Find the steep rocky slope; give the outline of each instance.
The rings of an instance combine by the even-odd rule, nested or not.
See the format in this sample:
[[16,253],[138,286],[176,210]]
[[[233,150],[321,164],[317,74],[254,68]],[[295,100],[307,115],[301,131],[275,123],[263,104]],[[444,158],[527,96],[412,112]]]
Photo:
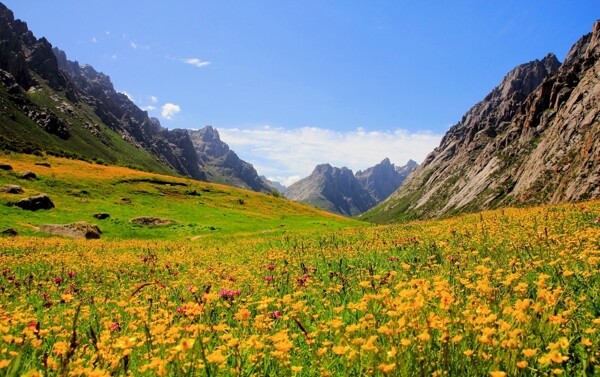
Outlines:
[[195,152],[191,141],[185,130],[169,130],[162,127],[158,119],[149,117],[147,112],[142,110],[131,101],[125,94],[117,92],[108,76],[96,71],[91,65],[84,65],[68,60],[65,53],[55,47],[53,51],[60,69],[70,80],[76,90],[77,98],[92,108],[103,123],[129,143],[158,157],[161,161],[181,174],[200,179],[207,179],[206,173],[202,171],[198,157]]
[[387,157],[380,163],[363,171],[353,174],[351,170],[344,167],[339,168],[326,164],[318,165],[314,170],[311,175],[295,183],[286,189],[284,194],[287,198],[316,206],[325,210],[349,216],[354,216],[364,212],[376,205],[397,189],[402,183],[406,177],[417,165],[414,161],[410,160],[407,165],[400,167],[395,167]]
[[550,54],[540,61],[535,61],[519,66],[509,73],[498,87],[465,114],[459,123],[451,128],[438,146],[414,172],[400,189],[378,206],[362,217],[367,220],[385,222],[406,218],[431,217],[503,206],[574,201],[600,197],[600,61],[600,22],[596,22],[591,33],[583,37],[573,46],[562,65]]
[[161,128],[159,122],[151,119],[124,95],[116,92],[107,76],[97,72],[91,67],[68,61],[64,53],[56,49],[44,38],[37,39],[28,28],[26,23],[15,18],[12,12],[0,2],[0,148],[23,152],[49,153],[129,165],[159,172],[177,172],[197,178],[203,178],[190,140],[183,138],[186,134],[179,131],[172,132]]
[[371,195],[375,200],[378,203],[384,200],[391,194],[398,189],[408,176],[418,165],[415,161],[409,160],[407,164],[401,167],[395,167],[387,157],[380,163],[363,171],[358,171],[355,175],[359,182]]
[[309,204],[328,211],[342,214],[348,216],[352,216],[357,215],[367,210],[376,204],[375,200],[363,186],[358,181],[351,170],[345,167],[339,168],[333,167],[329,164],[322,164],[315,167],[311,175],[295,183],[288,187],[284,195],[289,199]]
[[199,130],[187,130],[188,134],[207,175],[207,179],[211,181],[249,189],[260,192],[269,193],[273,191],[259,176],[255,169],[251,164],[240,159],[235,152],[232,151],[227,144],[222,141],[217,130],[210,126],[207,126]]
[[220,140],[217,131],[209,127],[199,132],[204,136],[195,138],[196,146],[192,141],[192,133],[179,129],[169,130],[162,127],[158,119],[149,117],[147,112],[140,109],[124,94],[116,91],[109,76],[97,71],[91,66],[68,60],[65,52],[53,47],[45,38],[37,39],[23,21],[15,20],[13,13],[0,2],[0,149],[31,153],[46,153],[126,165],[162,173],[177,173],[199,179],[219,182],[263,192],[273,191],[259,177],[251,165],[243,161]]

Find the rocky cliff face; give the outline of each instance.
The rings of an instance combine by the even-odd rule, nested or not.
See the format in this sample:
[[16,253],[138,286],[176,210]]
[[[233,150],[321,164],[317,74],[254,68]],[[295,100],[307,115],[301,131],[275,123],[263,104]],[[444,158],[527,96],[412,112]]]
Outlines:
[[[15,149],[36,150],[95,159],[100,158],[108,161],[128,163],[162,172],[168,171],[168,167],[179,173],[201,179],[205,177],[199,166],[199,162],[187,134],[179,131],[172,132],[161,128],[157,120],[151,119],[124,95],[116,92],[108,76],[96,71],[90,66],[80,66],[75,62],[68,61],[64,52],[56,49],[44,38],[37,39],[24,22],[15,19],[13,13],[0,3],[0,75],[3,86],[0,94],[4,121],[0,128],[0,142],[2,146]],[[116,133],[130,145],[116,141],[112,132]],[[39,128],[47,133],[48,140],[38,133]],[[14,143],[27,146],[14,148]],[[57,136],[60,140],[53,139],[50,135]],[[37,131],[30,126],[39,126]],[[139,150],[133,151],[132,146]]]
[[340,168],[334,167],[328,164],[317,165],[311,175],[289,186],[284,194],[287,198],[315,206],[331,212],[339,213],[348,216],[352,216],[357,215],[367,210],[376,204],[375,200],[363,186],[358,181],[351,170],[344,167]]
[[562,66],[551,53],[544,58],[519,66],[509,73],[498,87],[465,114],[461,121],[450,129],[439,145],[414,172],[403,186],[387,200],[364,216],[368,220],[386,222],[403,218],[430,217],[503,206],[574,201],[600,197],[600,147],[597,142],[600,138],[600,61],[600,22],[596,22],[592,32],[581,39],[574,45]]
[[52,51],[58,66],[69,79],[76,91],[77,98],[91,107],[102,122],[121,135],[127,142],[151,153],[179,173],[198,179],[207,179],[205,172],[201,168],[200,162],[194,150],[191,140],[184,130],[169,130],[162,128],[159,121],[155,118],[150,118],[147,113],[134,104],[126,95],[116,92],[109,76],[96,71],[91,65],[79,65],[79,63],[68,60],[64,52],[56,48]]
[[195,150],[206,173],[208,180],[265,193],[269,193],[273,191],[260,177],[252,165],[240,159],[235,152],[229,149],[229,146],[221,140],[218,131],[209,125],[199,130],[188,130],[187,132],[191,140]]
[[380,163],[363,171],[358,171],[355,176],[350,169],[333,167],[328,164],[317,165],[311,175],[295,183],[286,189],[284,196],[290,199],[316,206],[325,210],[349,216],[353,216],[363,213],[385,199],[390,194],[398,189],[407,176],[417,165],[412,159],[407,165],[400,167],[395,167],[387,157]]
[[399,167],[395,167],[387,157],[380,163],[363,171],[358,171],[355,175],[360,184],[366,189],[375,200],[376,204],[387,198],[392,193],[397,190],[411,172],[416,168],[417,163],[411,159],[405,166]]

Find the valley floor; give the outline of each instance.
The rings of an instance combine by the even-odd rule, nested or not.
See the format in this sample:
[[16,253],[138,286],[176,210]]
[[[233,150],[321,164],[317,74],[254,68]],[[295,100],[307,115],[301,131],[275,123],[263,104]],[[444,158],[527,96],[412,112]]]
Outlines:
[[[0,375],[55,376],[209,376],[222,375],[323,376],[374,375],[599,375],[600,367],[600,201],[555,206],[497,210],[442,220],[373,227],[351,225],[321,226],[284,227],[286,231],[220,236],[186,237],[127,237],[124,233],[98,240],[75,240],[31,234],[0,238]],[[247,197],[248,206],[258,198]]]

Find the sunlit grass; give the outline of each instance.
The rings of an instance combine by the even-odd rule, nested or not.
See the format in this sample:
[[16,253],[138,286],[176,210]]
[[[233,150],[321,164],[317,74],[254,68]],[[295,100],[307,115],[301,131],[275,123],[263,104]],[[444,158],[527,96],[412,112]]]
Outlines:
[[[275,376],[444,375],[502,376],[507,375],[598,375],[600,371],[600,201],[548,207],[497,210],[438,221],[414,222],[394,226],[331,229],[318,226],[290,228],[285,232],[231,232],[229,237],[126,239],[117,237],[91,241],[27,236],[0,239],[0,375],[97,376],[168,376],[265,375]],[[224,197],[213,205],[235,210],[235,202]],[[249,194],[247,204],[260,199]]]

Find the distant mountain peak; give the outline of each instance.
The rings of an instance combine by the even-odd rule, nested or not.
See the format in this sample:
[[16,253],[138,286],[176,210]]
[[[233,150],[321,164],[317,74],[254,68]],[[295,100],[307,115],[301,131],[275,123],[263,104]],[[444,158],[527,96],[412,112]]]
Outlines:
[[269,193],[273,191],[271,187],[258,176],[258,174],[252,165],[240,159],[235,152],[232,151],[226,143],[221,140],[217,129],[211,126],[206,126],[198,130],[187,130],[196,151],[208,175],[208,180],[261,192]]
[[286,189],[285,196],[290,199],[310,204],[329,211],[351,216],[359,214],[367,210],[382,200],[398,188],[409,173],[413,168],[402,167],[400,171],[390,162],[389,158],[385,158],[382,162],[370,168],[353,174],[351,169],[344,167],[338,168],[326,163],[317,165],[311,175],[295,183]]

